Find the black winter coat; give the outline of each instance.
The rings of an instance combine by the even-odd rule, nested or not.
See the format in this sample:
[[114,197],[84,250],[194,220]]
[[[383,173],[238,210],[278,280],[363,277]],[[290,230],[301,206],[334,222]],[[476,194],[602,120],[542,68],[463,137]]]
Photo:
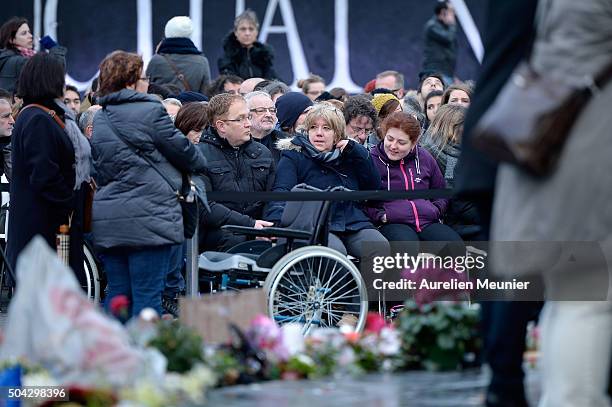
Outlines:
[[256,77],[260,77],[266,79],[277,79],[278,77],[273,67],[274,57],[273,49],[268,45],[257,42],[254,43],[252,48],[244,48],[238,41],[234,33],[232,32],[225,37],[223,44],[224,56],[218,60],[218,67],[220,74],[233,74],[245,79]]
[[256,140],[268,148],[271,152],[273,157],[276,164],[280,161],[281,153],[277,145],[278,141],[286,138],[290,138],[292,136],[280,130],[273,129],[272,132],[267,135],[260,140]]
[[448,26],[439,21],[435,15],[426,23],[424,31],[423,68],[423,72],[438,72],[450,77],[454,76],[455,67],[457,55],[456,32],[456,25],[452,26]]
[[[12,135],[12,177],[10,185],[10,219],[8,227],[7,257],[11,265],[15,267],[18,255],[35,235],[40,234],[54,250],[56,246],[56,234],[60,225],[68,223],[69,214],[77,209],[77,194],[75,190],[74,149],[69,137],[61,127],[42,109],[31,107],[19,114]],[[81,250],[71,250],[70,264],[75,272],[82,270],[82,232],[76,235],[80,225],[76,225],[71,230],[71,244],[75,247],[81,246]],[[51,101],[44,102],[36,101],[54,110],[64,121],[64,110]]]
[[[238,148],[234,148],[217,134],[215,128],[209,128],[200,140],[199,148],[208,161],[207,167],[203,175],[208,189],[214,191],[238,191],[247,193],[254,191],[258,192],[271,190],[275,177],[275,164],[271,152],[263,145],[253,140],[247,142]],[[256,218],[261,220],[264,202],[236,202],[222,201],[220,202],[209,202],[211,211],[203,222],[215,228],[225,225],[254,226]]]
[[[126,89],[99,97],[98,101],[104,108],[94,117],[94,130],[91,142],[98,189],[94,198],[93,217],[94,245],[101,250],[117,247],[135,248],[159,246],[184,242],[184,238],[181,208],[175,191],[182,185],[182,173],[192,173],[205,170],[206,162],[197,149],[173,124],[160,101],[153,96]],[[114,126],[130,141],[140,149],[140,154],[146,154],[162,173],[173,182],[173,187],[143,158],[132,151],[115,133],[104,118],[106,113]]]

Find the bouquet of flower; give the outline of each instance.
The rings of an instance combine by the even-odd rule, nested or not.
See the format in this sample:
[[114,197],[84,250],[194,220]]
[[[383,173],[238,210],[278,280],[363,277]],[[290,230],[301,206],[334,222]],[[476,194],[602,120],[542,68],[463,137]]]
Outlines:
[[470,305],[460,302],[439,302],[420,305],[408,300],[399,316],[399,329],[401,333],[404,367],[410,369],[425,368],[429,370],[449,370],[456,369],[475,360],[480,348],[480,337],[478,333],[479,313],[477,305]]

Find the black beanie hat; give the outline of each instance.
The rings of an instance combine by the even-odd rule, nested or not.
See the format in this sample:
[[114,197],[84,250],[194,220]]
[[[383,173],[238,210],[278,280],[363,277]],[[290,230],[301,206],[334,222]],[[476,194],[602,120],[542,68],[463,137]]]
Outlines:
[[276,104],[278,120],[282,129],[293,128],[299,117],[307,108],[313,105],[313,103],[305,94],[298,92],[289,92],[277,99]]
[[175,98],[182,102],[182,104],[186,104],[192,102],[201,102],[203,101],[208,102],[208,98],[204,95],[200,93],[192,91],[183,91]]

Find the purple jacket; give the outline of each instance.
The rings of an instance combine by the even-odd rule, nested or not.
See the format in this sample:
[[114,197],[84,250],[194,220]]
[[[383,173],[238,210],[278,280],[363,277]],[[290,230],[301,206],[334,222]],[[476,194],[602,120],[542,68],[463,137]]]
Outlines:
[[[445,180],[435,160],[428,151],[417,145],[402,161],[391,161],[385,153],[382,142],[370,150],[372,159],[380,174],[382,188],[390,191],[405,190],[439,189],[446,188]],[[375,223],[382,224],[382,216],[386,213],[387,223],[398,223],[412,225],[418,233],[429,224],[439,222],[446,210],[448,203],[448,199],[438,199],[432,200],[419,199],[415,200],[399,200],[377,203],[367,208],[367,214]]]

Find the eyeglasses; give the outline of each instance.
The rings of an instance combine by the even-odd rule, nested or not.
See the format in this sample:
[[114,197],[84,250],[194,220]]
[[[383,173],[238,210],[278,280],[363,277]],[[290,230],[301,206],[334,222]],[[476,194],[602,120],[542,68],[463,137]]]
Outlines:
[[237,122],[243,123],[248,122],[250,121],[250,117],[246,116],[241,116],[235,119],[219,119],[220,121],[229,122]]
[[361,128],[356,126],[350,125],[348,126],[352,129],[353,133],[358,134],[362,133],[364,134],[368,134],[374,129],[370,128]]
[[271,114],[275,115],[277,111],[278,110],[274,107],[266,108],[262,107],[260,108],[254,108],[249,110],[249,111],[258,115],[261,115],[265,113],[265,112],[269,112]]

